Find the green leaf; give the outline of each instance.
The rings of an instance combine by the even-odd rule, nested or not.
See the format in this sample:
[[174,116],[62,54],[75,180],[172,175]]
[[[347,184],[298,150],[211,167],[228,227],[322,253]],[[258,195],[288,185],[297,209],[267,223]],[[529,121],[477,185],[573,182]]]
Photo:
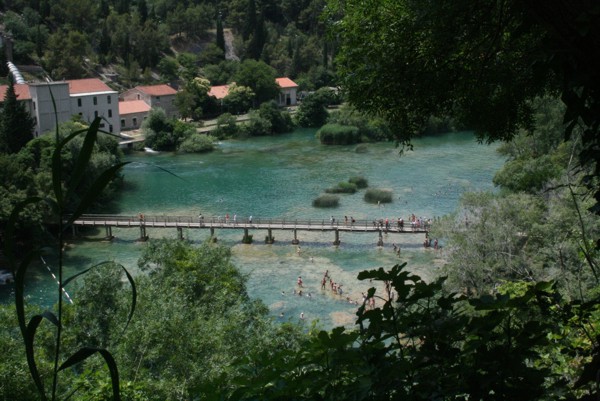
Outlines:
[[66,369],[85,360],[96,353],[100,353],[109,369],[110,373],[113,392],[113,397],[114,401],[120,401],[119,377],[117,365],[111,353],[105,349],[89,347],[83,347],[70,357],[59,367],[59,371]]
[[34,342],[37,329],[42,320],[45,318],[58,327],[58,319],[51,311],[46,311],[40,315],[34,315],[30,320],[24,336],[27,360],[30,372],[35,383],[43,400],[46,400],[46,397],[43,384],[35,361]]
[[68,186],[69,192],[75,191],[84,176],[97,140],[97,135],[101,119],[100,117],[96,117],[88,129],[87,129],[85,138],[76,162],[73,168],[73,172]]
[[83,196],[74,213],[70,217],[68,221],[62,229],[66,229],[89,208],[97,197],[116,175],[117,171],[121,169],[125,165],[129,164],[129,162],[122,162],[107,169],[101,174]]

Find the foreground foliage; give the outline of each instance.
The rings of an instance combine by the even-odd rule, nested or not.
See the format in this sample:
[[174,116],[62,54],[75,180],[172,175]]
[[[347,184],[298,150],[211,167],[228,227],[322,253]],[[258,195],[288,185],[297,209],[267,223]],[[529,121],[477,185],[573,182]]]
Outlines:
[[[251,373],[239,378],[242,386],[230,395],[230,400],[315,400],[383,400],[392,399],[415,400],[525,400],[565,398],[593,393],[593,388],[575,382],[576,375],[567,375],[552,368],[547,355],[583,351],[575,370],[582,373],[580,362],[588,360],[597,329],[584,334],[581,329],[595,327],[598,317],[598,306],[565,304],[551,283],[524,284],[497,295],[472,298],[444,291],[443,278],[428,284],[406,270],[404,265],[397,265],[389,270],[381,269],[361,272],[358,278],[384,284],[383,293],[370,288],[367,300],[358,313],[358,330],[348,332],[340,327],[329,332],[312,330],[298,352],[282,351],[253,363]],[[384,305],[374,309],[366,307],[370,297],[376,297]]]

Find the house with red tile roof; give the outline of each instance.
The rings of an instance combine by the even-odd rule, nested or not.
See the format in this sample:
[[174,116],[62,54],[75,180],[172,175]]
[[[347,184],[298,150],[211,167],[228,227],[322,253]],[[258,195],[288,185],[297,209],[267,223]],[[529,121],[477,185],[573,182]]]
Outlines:
[[[118,92],[113,90],[100,80],[96,78],[51,82],[40,82],[15,85],[15,89],[18,99],[26,102],[28,109],[36,124],[34,135],[38,136],[47,132],[54,132],[56,121],[60,123],[70,120],[73,115],[79,115],[85,122],[91,122],[96,117],[102,117],[101,129],[110,132],[119,131],[118,100]],[[2,95],[1,99],[3,102],[6,86],[0,88]]]
[[147,117],[151,107],[143,100],[130,100],[128,101],[120,101],[119,104],[120,126],[122,130],[131,130],[140,128],[142,122]]
[[122,93],[120,96],[121,101],[125,101],[142,100],[152,108],[162,108],[170,118],[177,118],[179,114],[175,104],[175,98],[177,91],[169,85],[163,84],[158,84],[160,85],[137,86]]
[[210,96],[214,96],[217,100],[221,100],[227,96],[229,92],[230,85],[220,85],[218,86],[212,86],[209,91],[208,95]]
[[297,94],[298,86],[295,82],[285,76],[280,78],[276,78],[276,81],[280,88],[280,92],[278,100],[278,106],[292,106],[297,105]]

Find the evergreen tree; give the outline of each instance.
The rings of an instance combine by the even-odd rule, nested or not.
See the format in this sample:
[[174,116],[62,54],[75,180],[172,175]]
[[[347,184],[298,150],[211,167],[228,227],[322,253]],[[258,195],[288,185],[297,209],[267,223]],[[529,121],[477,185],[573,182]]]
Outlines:
[[260,59],[264,45],[266,41],[266,31],[264,21],[264,17],[261,13],[255,25],[255,28],[252,37],[251,37],[247,47],[247,57],[258,60]]
[[35,126],[35,122],[29,114],[25,107],[24,103],[18,101],[14,86],[13,78],[9,77],[9,84],[6,92],[5,97],[0,115],[0,151],[11,154],[16,153],[28,142],[33,138],[33,130]]
[[223,26],[221,17],[221,13],[220,12],[217,18],[216,31],[216,42],[217,46],[223,50],[224,54],[225,54],[226,49],[225,48],[225,41],[224,37]]
[[138,3],[138,11],[140,15],[140,20],[143,25],[146,21],[148,17],[148,9],[147,4],[145,0],[139,0]]
[[255,0],[248,0],[248,6],[247,10],[246,23],[244,26],[242,34],[243,40],[245,41],[249,39],[251,34],[255,32],[257,23],[256,16],[256,7]]
[[9,72],[7,64],[6,50],[4,45],[3,44],[0,48],[0,75],[1,77],[5,77],[7,76]]

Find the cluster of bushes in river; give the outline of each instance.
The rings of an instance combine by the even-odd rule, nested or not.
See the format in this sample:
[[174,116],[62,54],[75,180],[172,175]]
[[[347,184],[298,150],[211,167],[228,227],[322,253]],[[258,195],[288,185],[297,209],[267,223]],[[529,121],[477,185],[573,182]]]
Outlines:
[[[356,176],[351,178],[346,182],[339,182],[336,186],[325,189],[326,194],[321,195],[313,201],[313,207],[335,207],[339,206],[339,196],[333,194],[338,194],[343,193],[348,194],[352,194],[356,193],[360,189],[368,188],[368,180],[365,178],[360,176]],[[374,190],[376,194],[374,195],[370,195],[368,200],[365,194],[365,201],[371,202],[370,199],[374,196],[378,196],[380,190]],[[391,191],[390,193],[390,200],[380,200],[383,202],[391,202]],[[386,197],[382,197],[382,199],[387,199]],[[372,191],[370,190],[366,192]]]
[[391,203],[393,198],[391,190],[383,189],[378,189],[372,188],[367,190],[364,196],[364,200],[369,203]]

